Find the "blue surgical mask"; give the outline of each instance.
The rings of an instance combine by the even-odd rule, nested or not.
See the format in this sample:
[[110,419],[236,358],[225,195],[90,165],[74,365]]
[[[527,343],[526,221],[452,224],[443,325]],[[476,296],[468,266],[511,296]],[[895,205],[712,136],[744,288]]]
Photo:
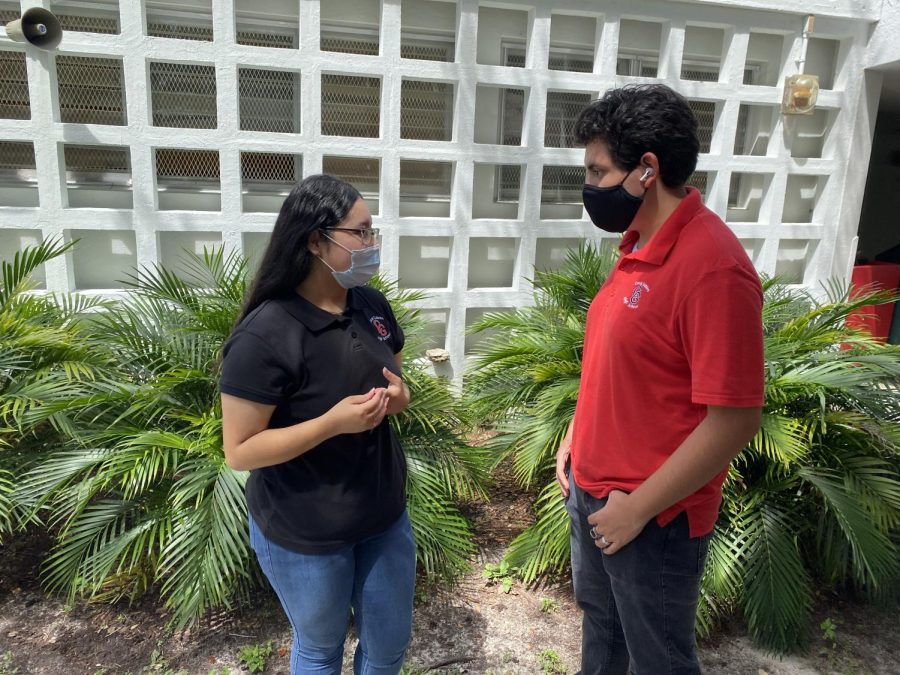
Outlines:
[[376,244],[366,248],[355,250],[348,249],[329,236],[323,233],[325,237],[351,254],[351,260],[350,267],[344,271],[337,271],[321,258],[319,258],[331,271],[337,283],[346,289],[365,285],[377,272],[380,266],[380,246]]

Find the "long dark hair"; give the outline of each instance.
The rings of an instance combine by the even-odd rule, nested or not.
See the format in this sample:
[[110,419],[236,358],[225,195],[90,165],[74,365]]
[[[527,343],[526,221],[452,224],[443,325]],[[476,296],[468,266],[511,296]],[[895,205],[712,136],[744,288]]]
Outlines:
[[306,278],[313,263],[313,256],[308,249],[309,239],[313,232],[336,225],[343,220],[360,197],[359,192],[351,185],[330,175],[319,174],[308,177],[294,187],[286,198],[279,212],[267,247],[238,319],[238,323],[266,300],[285,295],[293,291]]

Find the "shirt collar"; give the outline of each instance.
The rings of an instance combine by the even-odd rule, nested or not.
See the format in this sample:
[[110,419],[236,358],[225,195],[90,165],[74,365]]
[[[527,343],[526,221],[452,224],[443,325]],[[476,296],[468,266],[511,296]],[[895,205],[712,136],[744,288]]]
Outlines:
[[336,315],[319,308],[296,292],[291,293],[287,298],[286,308],[288,312],[307,327],[310,331],[318,332],[330,327],[335,324],[345,324],[351,320],[351,313],[360,307],[355,289],[348,289],[347,307],[343,314]]
[[619,248],[623,256],[627,256],[632,260],[637,260],[656,265],[662,265],[678,238],[683,227],[694,218],[702,206],[699,191],[695,188],[686,185],[687,193],[653,237],[636,252],[631,252],[639,237],[639,233],[631,230],[626,231],[620,244]]

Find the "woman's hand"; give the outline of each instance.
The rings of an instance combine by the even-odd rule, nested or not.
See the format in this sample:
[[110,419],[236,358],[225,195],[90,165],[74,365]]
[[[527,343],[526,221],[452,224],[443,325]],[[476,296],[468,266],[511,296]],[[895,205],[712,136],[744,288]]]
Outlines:
[[382,372],[388,382],[387,395],[390,400],[387,410],[387,414],[395,414],[400,412],[406,408],[409,403],[410,399],[409,391],[406,385],[400,377],[385,367]]
[[361,433],[375,428],[380,424],[387,412],[390,401],[387,388],[374,388],[365,394],[346,397],[331,408],[325,415],[329,420],[329,424],[340,434]]

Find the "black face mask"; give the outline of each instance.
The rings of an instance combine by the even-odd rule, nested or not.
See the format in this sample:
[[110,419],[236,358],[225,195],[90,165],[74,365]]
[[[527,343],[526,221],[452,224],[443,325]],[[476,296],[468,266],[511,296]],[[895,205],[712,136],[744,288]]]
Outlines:
[[643,196],[639,197],[631,194],[625,189],[623,184],[627,175],[618,185],[603,188],[585,184],[583,188],[583,204],[593,224],[599,228],[612,233],[621,233],[626,231],[633,220],[643,201]]

